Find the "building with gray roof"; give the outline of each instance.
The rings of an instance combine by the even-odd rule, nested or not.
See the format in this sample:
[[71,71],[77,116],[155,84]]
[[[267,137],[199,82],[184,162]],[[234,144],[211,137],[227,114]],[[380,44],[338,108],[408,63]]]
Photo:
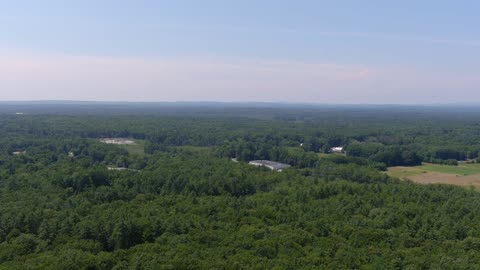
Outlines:
[[290,165],[273,161],[267,160],[254,160],[249,162],[250,165],[259,166],[263,166],[275,171],[279,171],[280,172],[285,169],[291,167]]

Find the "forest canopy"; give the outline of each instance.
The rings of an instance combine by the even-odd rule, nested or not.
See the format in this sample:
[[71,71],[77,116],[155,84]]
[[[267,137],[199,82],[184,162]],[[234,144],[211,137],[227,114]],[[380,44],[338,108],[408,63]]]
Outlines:
[[[480,148],[480,112],[458,109],[449,115],[434,109],[324,107],[320,108],[210,107],[155,110],[148,107],[144,111],[108,108],[108,112],[74,105],[70,112],[54,113],[55,107],[32,107],[30,112],[22,115],[11,114],[11,107],[0,109],[0,269],[347,269],[474,269],[480,267],[480,194],[475,190],[446,185],[422,185],[393,178],[382,172],[389,166],[414,166],[425,162],[451,164],[478,159]],[[281,172],[247,165],[253,159],[280,161],[293,166]],[[131,147],[101,143],[100,138],[128,138],[135,142]],[[331,154],[331,147],[344,147],[345,154]]]

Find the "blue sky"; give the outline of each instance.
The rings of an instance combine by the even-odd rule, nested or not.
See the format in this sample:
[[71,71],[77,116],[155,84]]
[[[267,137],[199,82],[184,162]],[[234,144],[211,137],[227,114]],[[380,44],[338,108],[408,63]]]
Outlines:
[[0,1],[0,100],[61,99],[80,100],[175,101],[179,100],[198,101],[274,101],[328,103],[443,103],[476,102],[480,96],[480,32],[479,1],[273,1],[269,0],[259,1],[141,1],[26,1]]

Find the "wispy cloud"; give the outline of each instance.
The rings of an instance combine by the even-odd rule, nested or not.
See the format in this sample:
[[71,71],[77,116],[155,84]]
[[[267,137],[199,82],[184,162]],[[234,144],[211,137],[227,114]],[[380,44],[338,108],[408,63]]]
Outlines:
[[432,71],[412,70],[408,68],[395,68],[347,65],[332,63],[310,63],[281,60],[264,60],[260,59],[236,60],[196,58],[186,59],[154,59],[56,55],[47,55],[19,52],[0,52],[0,99],[7,100],[46,99],[155,101],[201,100],[222,101],[281,101],[304,102],[349,103],[424,103],[448,101],[452,98],[469,100],[480,85],[478,76],[460,76]]
[[237,25],[218,24],[210,25],[200,25],[166,24],[161,25],[151,25],[148,27],[159,29],[166,29],[188,31],[198,31],[205,32],[218,31],[241,32],[247,33],[251,32],[268,33],[272,33],[288,35],[295,35],[300,34],[304,36],[318,36],[336,38],[370,39],[409,42],[417,42],[435,44],[439,44],[465,46],[475,47],[480,46],[480,40],[452,39],[436,36],[422,36],[398,34],[366,32],[330,31],[326,31],[309,29],[310,30],[282,27],[248,27]]
[[361,81],[373,76],[375,71],[366,67],[342,65],[326,63],[306,63],[285,61],[245,60],[228,61],[220,59],[152,59],[49,55],[19,54],[0,54],[0,90],[4,99],[34,98],[51,99],[57,97],[63,99],[84,99],[121,100],[125,99],[146,100],[152,99],[163,100],[228,100],[232,99],[253,100],[288,100],[292,96],[288,91],[292,89],[313,91],[319,87],[330,88],[334,85]]
[[425,36],[395,35],[378,33],[346,32],[318,32],[314,34],[325,36],[330,36],[347,37],[356,38],[377,39],[381,39],[398,41],[417,42],[428,43],[447,44],[451,45],[472,46],[480,46],[480,41],[466,40],[448,39]]

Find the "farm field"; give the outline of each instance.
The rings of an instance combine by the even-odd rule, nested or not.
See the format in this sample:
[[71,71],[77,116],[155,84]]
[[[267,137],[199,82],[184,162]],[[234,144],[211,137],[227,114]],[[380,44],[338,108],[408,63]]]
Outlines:
[[424,165],[413,167],[403,167],[401,166],[389,168],[387,172],[388,175],[402,179],[409,180],[419,183],[428,184],[432,184],[436,183],[441,184],[450,184],[462,186],[473,186],[478,190],[480,190],[480,164],[476,163],[468,164],[463,163],[457,166],[453,166],[430,164],[425,163]]
[[414,175],[408,178],[408,179],[418,183],[427,184],[446,184],[462,186],[467,187],[471,187],[473,186],[476,190],[480,191],[480,174],[465,176],[460,176],[452,174],[431,172],[426,173]]
[[396,166],[397,167],[392,167],[388,168],[387,172],[386,172],[389,176],[398,178],[403,179],[407,179],[412,176],[421,174],[427,172],[424,170],[420,169],[421,166],[412,167]]

